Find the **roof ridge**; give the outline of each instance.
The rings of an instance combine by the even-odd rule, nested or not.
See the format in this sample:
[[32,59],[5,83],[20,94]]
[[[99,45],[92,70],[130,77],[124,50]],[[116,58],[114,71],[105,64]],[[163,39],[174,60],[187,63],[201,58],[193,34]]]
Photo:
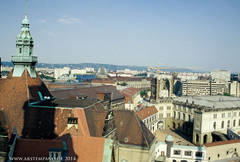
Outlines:
[[[139,118],[135,112],[134,114],[136,119],[139,126],[140,126],[141,132],[145,140],[148,147],[149,149],[149,145],[147,139],[144,134],[143,131],[142,127],[139,121]],[[141,120],[141,119],[140,118],[140,120]]]

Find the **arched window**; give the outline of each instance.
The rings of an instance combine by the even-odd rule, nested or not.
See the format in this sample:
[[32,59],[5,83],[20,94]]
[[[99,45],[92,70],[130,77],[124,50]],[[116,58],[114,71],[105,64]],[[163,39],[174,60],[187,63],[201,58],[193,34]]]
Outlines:
[[213,124],[213,128],[215,131],[216,127],[216,122],[214,122]]
[[196,134],[196,143],[200,142],[199,141],[199,136],[200,135]]
[[175,159],[171,162],[177,162]]
[[222,121],[221,126],[221,128],[224,128],[224,121]]
[[204,135],[204,144],[207,143],[207,135]]

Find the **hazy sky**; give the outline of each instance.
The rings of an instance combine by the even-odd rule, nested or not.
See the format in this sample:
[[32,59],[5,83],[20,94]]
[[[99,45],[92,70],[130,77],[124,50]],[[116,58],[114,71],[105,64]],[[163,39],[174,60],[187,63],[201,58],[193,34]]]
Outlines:
[[[200,68],[205,70],[220,69],[228,69],[235,72],[240,71],[239,67],[240,53],[240,0],[83,0],[29,0],[27,10],[31,25],[31,32],[35,42],[34,54],[39,57],[39,62],[50,63],[81,63],[85,62],[102,63],[125,65],[153,65]],[[3,60],[10,60],[11,56],[15,54],[15,44],[16,36],[20,30],[20,24],[26,11],[25,0],[0,0],[0,55]]]

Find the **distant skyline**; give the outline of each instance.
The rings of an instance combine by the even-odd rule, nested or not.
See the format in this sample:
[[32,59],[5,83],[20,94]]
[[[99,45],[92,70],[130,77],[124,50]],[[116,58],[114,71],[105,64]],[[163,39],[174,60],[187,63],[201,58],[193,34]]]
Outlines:
[[21,22],[26,11],[30,22],[30,30],[35,42],[34,55],[38,55],[40,63],[84,63],[88,62],[109,64],[124,65],[155,66],[156,65],[174,67],[183,67],[201,70],[227,69],[233,72],[239,72],[240,48],[240,0],[169,0],[165,1],[161,0],[123,0],[119,1],[101,0],[92,0],[88,1],[76,0],[29,0],[26,8],[26,0],[1,0],[0,5],[0,17],[1,21],[0,40],[0,55],[3,61],[10,61],[12,55],[16,55],[15,48],[16,35],[20,33]]

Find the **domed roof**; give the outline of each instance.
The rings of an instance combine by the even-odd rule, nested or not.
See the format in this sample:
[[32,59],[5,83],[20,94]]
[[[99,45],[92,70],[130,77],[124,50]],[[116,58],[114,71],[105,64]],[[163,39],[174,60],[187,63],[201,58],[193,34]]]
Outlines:
[[174,138],[170,135],[168,135],[165,139],[165,141],[172,142],[174,141]]
[[22,24],[28,24],[29,25],[30,24],[29,19],[28,21],[26,14],[23,20],[22,19]]

